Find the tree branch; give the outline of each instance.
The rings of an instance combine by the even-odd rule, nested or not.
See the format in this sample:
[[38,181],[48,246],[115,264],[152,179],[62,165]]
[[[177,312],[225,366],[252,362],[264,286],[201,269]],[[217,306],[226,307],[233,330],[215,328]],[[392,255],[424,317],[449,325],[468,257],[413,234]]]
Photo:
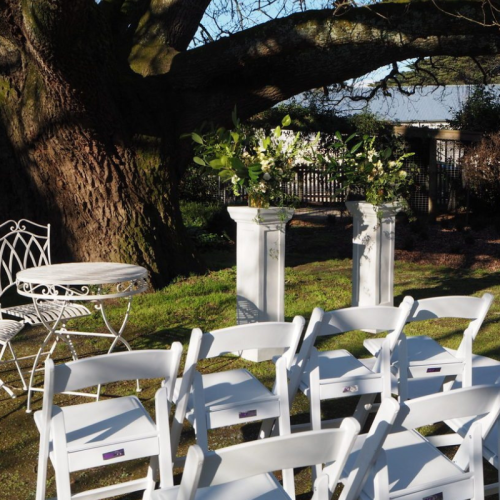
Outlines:
[[[237,103],[240,116],[249,116],[287,98],[306,90],[355,78],[395,61],[430,55],[466,55],[495,54],[500,51],[500,36],[497,26],[492,26],[494,16],[488,13],[481,3],[473,1],[445,1],[447,12],[434,8],[432,3],[422,2],[408,4],[388,3],[356,8],[343,8],[340,12],[331,10],[309,11],[266,23],[196,49],[174,56],[169,74],[164,77],[164,83],[182,93],[189,89],[204,100],[195,100],[189,91],[184,95],[189,96],[183,104],[187,109],[185,115],[192,113],[200,118],[213,119],[225,114],[230,115],[230,111]],[[448,14],[452,9],[454,16]]]
[[140,21],[133,39],[134,44],[130,54],[129,60],[133,69],[144,76],[164,73],[168,71],[172,58],[179,52],[186,50],[197,30],[207,7],[211,0],[151,0],[149,7]]
[[89,10],[94,5],[86,0],[73,0],[69,2],[65,0],[38,0],[30,2],[23,2],[24,30],[33,47],[46,53],[50,51],[55,54],[67,51],[68,47],[78,43],[80,36],[85,32],[89,18]]

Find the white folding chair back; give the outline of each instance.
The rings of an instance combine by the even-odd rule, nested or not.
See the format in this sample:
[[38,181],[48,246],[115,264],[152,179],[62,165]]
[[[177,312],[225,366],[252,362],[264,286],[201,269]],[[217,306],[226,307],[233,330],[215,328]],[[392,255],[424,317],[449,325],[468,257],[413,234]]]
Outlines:
[[318,463],[327,464],[315,484],[313,500],[329,500],[338,481],[359,430],[359,423],[351,418],[344,420],[340,428],[307,432],[270,438],[241,444],[210,452],[204,452],[196,445],[191,447],[188,453],[186,465],[180,486],[157,491],[152,496],[152,500],[230,500],[281,499],[286,500],[295,499],[294,491],[282,486],[271,472],[283,469],[309,466]]
[[[310,327],[311,337],[317,337],[337,335],[356,330],[366,330],[389,331],[383,342],[384,347],[376,358],[369,360],[359,360],[346,350],[324,351],[319,352],[312,346],[312,338],[308,339],[309,360],[301,378],[300,389],[309,399],[312,429],[321,429],[321,400],[355,396],[369,396],[380,393],[383,398],[390,397],[392,392],[391,383],[390,357],[398,342],[413,302],[412,297],[406,297],[399,307],[383,306],[361,306],[337,310],[321,314],[320,309],[315,316],[316,326]],[[366,416],[364,409],[365,401],[362,397],[355,415],[361,423]]]
[[[491,305],[493,298],[492,294],[486,293],[481,298],[469,296],[447,296],[416,300],[407,323],[429,320],[448,318],[471,320],[464,332],[462,340],[457,351],[446,349],[435,340],[428,336],[413,336],[406,337],[406,343],[400,351],[396,353],[400,371],[400,377],[404,379],[408,377],[417,379],[422,378],[433,378],[444,384],[444,388],[450,388],[456,377],[460,376],[462,385],[466,387],[472,385],[472,346]],[[379,339],[367,339],[363,345],[374,355],[380,349],[381,345]],[[413,383],[414,395],[419,395],[426,390],[431,390],[431,384],[426,388],[421,384]],[[407,366],[407,370],[402,370],[403,365]],[[395,356],[392,361],[396,361]],[[437,389],[441,388],[438,384]]]
[[[292,364],[305,322],[302,317],[297,317],[291,322],[267,322],[235,326],[203,334],[199,329],[193,330],[187,355],[183,377],[178,382],[176,389],[176,409],[172,426],[172,454],[176,456],[183,423],[185,418],[195,427],[197,443],[204,451],[208,451],[208,430],[238,424],[277,419],[281,433],[290,433],[290,416],[288,388],[288,371]],[[276,376],[273,389],[269,390],[265,385],[246,369],[233,369],[202,375],[196,368],[197,361],[250,349],[279,349],[287,349],[276,363]],[[265,432],[261,430],[260,437],[265,437]]]
[[[147,495],[154,489],[158,466],[161,471],[161,484],[169,487],[173,482],[169,421],[169,412],[182,349],[181,343],[173,343],[171,350],[151,350],[122,352],[87,358],[55,366],[51,358],[46,361],[43,409],[35,413],[35,421],[40,432],[40,445],[36,500],[45,500],[47,466],[49,457],[53,465],[58,499],[84,498],[92,499],[105,498],[145,489]],[[87,387],[121,381],[153,378],[163,378],[163,383],[156,395],[156,424],[136,396],[126,396],[59,408],[53,404],[54,395],[76,391]],[[73,472],[135,459],[144,457],[152,457],[147,477],[75,494],[71,492],[70,474]]]
[[[482,500],[484,496],[484,485],[481,449],[482,439],[487,431],[498,419],[500,408],[500,387],[492,386],[475,386],[422,397],[406,401],[402,404],[391,430],[378,454],[371,462],[368,471],[363,456],[366,450],[361,440],[356,443],[352,460],[356,465],[348,473],[348,485],[352,484],[354,477],[366,474],[362,491],[353,490],[341,497],[341,500],[352,500],[356,498],[393,500],[398,499],[413,500],[427,498],[462,500]],[[451,461],[437,446],[449,445],[448,435],[424,437],[416,429],[454,418],[461,418],[472,415],[477,417],[470,428],[457,453],[465,453],[468,459],[465,467],[461,466],[454,457]],[[354,469],[364,462],[365,468],[360,471]]]

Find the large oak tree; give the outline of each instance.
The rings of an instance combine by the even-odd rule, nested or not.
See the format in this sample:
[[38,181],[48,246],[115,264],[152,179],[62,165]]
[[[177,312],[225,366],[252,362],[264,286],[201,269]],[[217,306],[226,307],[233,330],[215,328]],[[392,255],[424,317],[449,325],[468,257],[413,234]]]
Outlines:
[[489,4],[478,1],[387,3],[357,7],[344,5],[338,8],[298,12],[257,25],[193,48],[192,41],[211,0],[0,0],[0,219],[27,217],[53,224],[53,249],[58,257],[79,260],[118,260],[143,264],[150,270],[154,285],[161,286],[174,276],[202,268],[185,234],[179,210],[178,184],[190,160],[190,144],[180,136],[197,128],[204,120],[226,124],[235,105],[243,119],[305,90],[345,81],[390,63],[416,57],[435,55],[463,56],[499,53],[500,34]]

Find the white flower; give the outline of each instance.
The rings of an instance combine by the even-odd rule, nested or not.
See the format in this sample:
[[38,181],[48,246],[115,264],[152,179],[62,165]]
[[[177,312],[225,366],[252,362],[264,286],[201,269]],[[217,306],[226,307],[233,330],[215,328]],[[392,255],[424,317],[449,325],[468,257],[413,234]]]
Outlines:
[[263,178],[265,181],[269,181],[271,179],[271,175],[267,172],[265,172],[263,176]]
[[261,161],[261,169],[263,172],[267,172],[271,170],[272,164],[272,160],[270,159],[265,159]]
[[399,173],[399,176],[402,178],[406,178],[407,176],[407,172],[403,170],[402,169]]
[[265,183],[266,182],[260,182],[257,188],[259,192],[264,193],[267,191],[267,187]]
[[232,184],[236,185],[240,179],[237,175],[233,175],[233,177],[231,179]]

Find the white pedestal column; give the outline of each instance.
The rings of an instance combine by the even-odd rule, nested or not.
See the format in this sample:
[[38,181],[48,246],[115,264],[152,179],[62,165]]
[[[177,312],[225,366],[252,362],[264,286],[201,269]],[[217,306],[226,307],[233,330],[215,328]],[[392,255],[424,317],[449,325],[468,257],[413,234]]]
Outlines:
[[[271,321],[284,321],[284,310],[285,232],[286,224],[293,216],[294,209],[276,207],[264,209],[248,207],[228,207],[229,214],[237,224],[237,324]],[[281,351],[267,350],[270,352],[245,351],[244,358],[256,361],[270,359]]]
[[353,262],[352,285],[352,306],[393,305],[394,265],[395,231],[395,215],[399,210],[399,206],[396,202],[375,207],[374,205],[364,202],[346,202],[346,206],[353,217]]

